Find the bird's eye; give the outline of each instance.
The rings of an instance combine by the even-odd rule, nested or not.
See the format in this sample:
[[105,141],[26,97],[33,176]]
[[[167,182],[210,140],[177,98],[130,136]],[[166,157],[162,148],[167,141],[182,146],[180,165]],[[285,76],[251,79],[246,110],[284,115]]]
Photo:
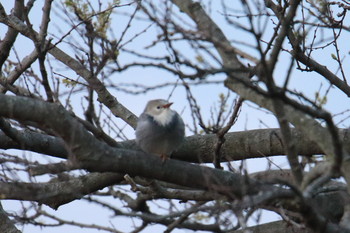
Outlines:
[[157,109],[160,109],[161,107],[162,106],[157,106]]

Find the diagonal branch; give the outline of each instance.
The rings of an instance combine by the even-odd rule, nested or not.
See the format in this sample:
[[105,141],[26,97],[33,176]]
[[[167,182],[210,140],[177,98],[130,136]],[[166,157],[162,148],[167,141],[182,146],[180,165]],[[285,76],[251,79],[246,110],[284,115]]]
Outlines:
[[[314,119],[304,112],[306,108],[290,100],[285,106],[285,111],[286,119],[294,125],[299,130],[309,137],[312,141],[316,142],[321,149],[329,156],[336,166],[339,162],[340,155],[344,156],[344,161],[350,160],[349,155],[343,148],[336,147],[339,143],[336,133],[332,135],[334,127],[330,127],[330,130],[324,127]],[[214,22],[210,18],[202,8],[199,3],[194,3],[190,0],[178,1],[174,0],[173,2],[184,12],[196,22],[201,33],[206,34],[209,29],[215,29],[215,33],[210,33],[210,40],[213,44],[220,55],[223,63],[229,69],[233,70],[239,67],[244,67],[237,59],[231,48],[229,51],[216,42],[221,40],[225,47],[231,47],[226,37]],[[249,100],[273,112],[274,112],[273,101],[273,96],[269,96],[266,92],[255,86],[249,81],[249,72],[230,72],[225,84],[228,88],[235,92],[245,99]],[[349,171],[350,162],[342,163],[343,167],[342,168],[343,171]],[[350,189],[350,174],[345,172],[345,177],[349,184],[349,191]]]
[[[96,77],[91,75],[91,72],[87,69],[80,63],[60,49],[56,47],[50,43],[46,39],[45,43],[49,43],[48,47],[50,48],[48,52],[52,55],[58,60],[73,70],[79,75],[83,77],[87,81],[89,85],[98,95],[98,100],[111,110],[114,115],[122,119],[132,127],[135,128],[136,126],[137,117],[120,103],[107,89],[100,80]],[[5,24],[10,27],[15,29],[28,38],[32,38],[31,33],[34,33],[27,26],[16,17],[11,15],[7,16],[0,2],[0,22]],[[34,31],[35,37],[38,37],[38,33]]]
[[7,215],[7,214],[4,210],[0,202],[0,232],[11,233],[21,233],[15,226],[13,221],[11,221]]
[[[14,29],[9,27],[7,32],[5,36],[1,41],[0,39],[0,70],[8,57],[11,49],[17,37],[18,33],[19,32]],[[18,1],[15,1],[12,15],[13,14],[17,17],[21,19],[22,17],[24,5],[24,1],[22,0]]]
[[7,183],[1,183],[0,188],[0,195],[4,198],[8,199],[23,200],[36,201],[39,203],[47,205],[56,210],[60,206],[67,203],[81,198],[86,195],[111,185],[119,183],[124,180],[123,175],[116,173],[91,173],[84,176],[70,179],[66,181],[62,181],[52,180],[52,182],[42,183],[23,183],[19,182]]
[[277,62],[279,54],[280,54],[283,42],[288,33],[293,20],[296,14],[296,11],[301,1],[302,0],[293,0],[288,3],[289,4],[289,8],[288,12],[286,16],[282,18],[281,16],[280,20],[282,21],[280,31],[275,41],[270,57],[268,64],[269,64],[269,71],[273,71]]
[[[287,36],[292,45],[293,49],[290,54],[297,59],[300,62],[305,65],[309,67],[309,69],[318,73],[328,80],[331,84],[335,85],[338,88],[349,97],[350,95],[350,87],[346,82],[342,80],[333,73],[327,69],[327,66],[321,64],[316,61],[309,56],[310,55],[306,55],[301,51],[303,51],[300,47],[299,42],[294,33],[293,33],[291,29],[289,29]],[[282,17],[279,10],[279,7],[274,3],[270,0],[265,0],[266,4],[266,6],[270,8],[275,14],[278,18]]]

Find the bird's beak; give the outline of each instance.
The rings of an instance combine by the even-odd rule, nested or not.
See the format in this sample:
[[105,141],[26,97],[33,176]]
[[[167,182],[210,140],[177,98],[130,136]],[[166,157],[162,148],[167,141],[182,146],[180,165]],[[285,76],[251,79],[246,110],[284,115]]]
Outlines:
[[166,104],[161,107],[165,108],[169,108],[173,103],[172,102],[167,104]]

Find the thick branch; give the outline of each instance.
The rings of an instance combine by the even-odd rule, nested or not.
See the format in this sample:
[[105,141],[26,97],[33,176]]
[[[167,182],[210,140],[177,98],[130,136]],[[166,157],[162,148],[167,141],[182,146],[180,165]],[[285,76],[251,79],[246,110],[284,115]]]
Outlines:
[[286,223],[285,221],[275,221],[277,222],[273,222],[262,224],[260,224],[256,226],[250,227],[244,230],[239,230],[234,232],[237,233],[243,233],[247,232],[256,233],[263,233],[261,232],[268,233],[282,233],[280,232],[287,233],[297,233],[295,232],[302,233],[313,233],[315,232],[301,225],[298,226]]
[[242,66],[239,61],[237,57],[235,52],[236,50],[232,48],[231,44],[222,31],[206,13],[199,2],[194,2],[190,0],[172,0],[173,3],[178,6],[181,11],[186,13],[191,19],[195,21],[200,32],[206,39],[211,41],[215,46],[222,59],[224,67],[229,67],[235,69],[240,69]]
[[14,141],[8,137],[2,132],[0,132],[0,149],[18,149],[31,151],[48,155],[60,158],[67,158],[68,154],[66,148],[62,139],[55,137],[29,131],[19,131],[18,136],[20,139],[20,143]]
[[[92,135],[86,131],[84,127],[65,110],[61,107],[57,105],[35,100],[29,98],[8,96],[0,94],[0,115],[18,120],[27,120],[37,122],[53,129],[65,142],[70,151],[69,156],[71,162],[79,164],[90,171],[126,173],[132,176],[138,175],[143,177],[155,179],[189,187],[213,190],[224,193],[232,197],[240,197],[246,192],[254,193],[267,187],[259,183],[252,180],[248,182],[240,175],[183,162],[175,160],[168,160],[164,165],[159,157],[132,150],[118,149],[110,147],[104,143],[99,141]],[[49,114],[53,112],[57,114]],[[273,188],[269,186],[268,189]]]
[[[284,107],[285,111],[286,119],[291,123],[299,130],[304,133],[312,140],[317,143],[324,153],[328,155],[335,162],[339,153],[334,153],[338,150],[333,143],[334,141],[328,129],[324,127],[309,115],[303,111],[305,109],[298,109],[293,105],[293,101],[289,101]],[[264,91],[260,90],[249,81],[249,72],[230,72],[229,77],[225,83],[227,87],[238,94],[245,99],[249,100],[273,112],[274,112],[272,96],[263,95]],[[197,27],[201,30],[212,28],[218,28],[218,26],[213,22],[200,5],[199,3],[194,3],[190,0],[184,1],[173,1],[182,11],[186,13],[197,23]],[[233,70],[243,66],[236,58],[234,53],[229,55],[223,51],[227,46],[231,47],[227,39],[221,30],[215,30],[215,33],[212,33],[210,38],[216,49],[219,53],[223,62],[226,66],[226,68]],[[223,41],[226,47],[223,47],[215,41]],[[341,154],[346,155],[344,160],[350,160],[344,150]],[[350,182],[350,174],[346,174],[345,178]],[[349,170],[343,167],[343,171]],[[342,164],[347,167],[346,163]],[[226,52],[231,51],[232,50],[226,50]],[[304,106],[297,106],[301,108]],[[206,33],[203,30],[202,33]]]
[[[69,157],[71,162],[91,171],[106,172],[115,172],[123,174],[127,173],[131,176],[141,176],[146,178],[155,179],[188,187],[214,191],[233,199],[240,198],[246,195],[252,195],[265,192],[276,194],[280,197],[287,198],[292,198],[295,194],[287,189],[269,184],[264,184],[254,180],[233,173],[192,164],[176,160],[169,160],[165,163],[157,156],[136,151],[113,148],[104,143],[99,141],[92,135],[74,118],[65,110],[60,106],[45,102],[23,97],[6,96],[0,93],[0,115],[6,117],[10,117],[17,120],[25,120],[37,122],[53,129],[65,142],[70,150]],[[325,223],[326,219],[316,216],[314,219],[327,226],[327,232],[333,232],[328,229],[338,229],[336,225]],[[53,112],[57,114],[49,114]]]
[[67,181],[61,181],[53,180],[52,182],[44,183],[1,183],[0,188],[0,193],[3,199],[9,199],[35,201],[39,203],[48,205],[52,208],[57,209],[61,205],[65,204],[74,200],[82,198],[84,195],[92,193],[103,188],[120,182],[124,180],[123,175],[115,173],[92,173],[87,175],[76,178],[72,178]]
[[[222,157],[225,161],[240,160],[244,159],[274,156],[286,154],[283,146],[281,133],[279,129],[260,129],[254,130],[238,132],[232,132],[225,135],[225,141],[221,149]],[[62,139],[55,137],[29,131],[19,131],[20,143],[14,141],[7,137],[4,133],[0,132],[0,149],[22,149],[60,158],[67,158],[68,153]],[[172,155],[172,158],[185,161],[209,163],[213,161],[214,147],[217,141],[217,137],[213,134],[207,135],[195,135],[186,138],[181,148]],[[298,155],[303,155],[308,156],[316,154],[323,154],[323,151],[313,142],[308,139],[305,135],[292,128],[291,134],[295,141],[295,145]],[[127,149],[138,150],[134,140],[118,143],[119,148]],[[341,138],[347,142],[348,138],[347,136],[350,132],[347,128],[341,131]]]
[[[17,37],[18,33],[15,29],[9,27],[7,32],[5,36],[1,41],[0,39],[0,70],[3,65],[8,57],[11,49]],[[21,18],[22,18],[23,11],[24,5],[24,1],[22,0],[18,1],[15,1],[14,7],[13,9],[13,13],[16,17]]]
[[[48,41],[45,41],[50,49],[49,52],[52,55],[58,60],[73,70],[79,75],[83,77],[88,83],[91,88],[98,94],[98,100],[101,102],[111,110],[115,116],[119,117],[135,129],[136,125],[137,117],[120,103],[117,100],[107,89],[100,80],[96,77],[91,75],[91,72],[87,69],[80,63]],[[1,4],[0,5],[0,21],[8,26],[13,28],[20,32],[23,35],[31,39],[31,33],[35,33],[35,36],[38,37],[38,33],[30,30],[27,26],[16,17],[11,15],[7,16]]]
[[9,218],[3,208],[1,204],[0,205],[0,232],[7,233],[21,233],[21,231],[20,231],[16,228],[14,224]]

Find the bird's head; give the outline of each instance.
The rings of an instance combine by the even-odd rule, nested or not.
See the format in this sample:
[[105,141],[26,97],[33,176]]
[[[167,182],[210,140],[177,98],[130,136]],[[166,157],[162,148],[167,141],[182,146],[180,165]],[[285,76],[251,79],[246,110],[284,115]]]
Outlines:
[[174,111],[170,109],[170,107],[173,103],[167,101],[162,99],[155,99],[157,100],[152,100],[148,102],[144,111],[144,113],[145,113],[153,117],[155,121],[164,126],[171,122],[175,112]]

